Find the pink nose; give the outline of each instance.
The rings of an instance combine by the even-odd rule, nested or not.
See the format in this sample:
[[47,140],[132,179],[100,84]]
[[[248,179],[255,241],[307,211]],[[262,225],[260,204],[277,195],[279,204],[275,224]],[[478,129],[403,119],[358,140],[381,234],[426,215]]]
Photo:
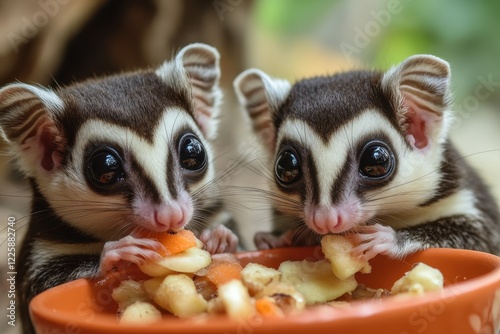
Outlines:
[[342,216],[338,211],[331,207],[319,207],[314,210],[312,217],[311,228],[316,232],[320,234],[334,233],[338,233],[342,231],[343,220]]
[[185,216],[181,208],[178,204],[172,203],[173,204],[163,206],[159,208],[155,209],[154,216],[156,227],[159,231],[166,231],[170,230],[177,231],[181,229],[185,226],[186,222]]

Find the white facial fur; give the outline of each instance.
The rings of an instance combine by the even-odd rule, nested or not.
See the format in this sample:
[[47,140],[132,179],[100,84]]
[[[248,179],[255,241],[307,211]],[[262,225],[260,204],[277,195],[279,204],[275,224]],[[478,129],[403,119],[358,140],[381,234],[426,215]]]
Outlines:
[[[98,238],[113,239],[127,234],[134,225],[158,231],[169,227],[180,229],[192,218],[196,200],[191,195],[215,177],[210,159],[213,155],[208,140],[217,134],[217,115],[222,95],[219,85],[220,72],[219,55],[216,49],[204,44],[191,44],[180,50],[173,60],[167,61],[153,73],[149,71],[112,77],[73,85],[58,92],[25,84],[12,84],[0,89],[0,132],[9,143],[15,160],[25,175],[34,179],[38,189],[64,221]],[[156,188],[154,203],[144,185],[131,196],[136,189],[128,189],[129,194],[103,196],[90,190],[84,175],[85,163],[83,157],[86,146],[90,141],[117,145],[124,152],[123,163],[130,164],[125,155],[133,156],[146,178]],[[167,172],[168,150],[177,152],[178,147],[171,136],[182,128],[191,130],[204,146],[208,162],[208,170],[204,172],[202,178],[190,182],[187,190],[179,166]],[[136,112],[147,112],[150,117],[144,117],[141,129],[135,133],[133,121],[137,116]],[[76,101],[84,106],[82,112],[91,111],[76,122],[72,121],[71,112],[79,119],[79,110],[73,110]],[[177,193],[176,199],[171,198],[168,184],[176,184]],[[216,196],[204,196],[203,205],[210,205]],[[144,138],[150,137],[144,124],[151,120],[151,142]],[[146,81],[150,85],[149,89],[143,86],[137,91],[126,85],[144,85]],[[67,146],[73,135],[77,135],[71,147]],[[100,100],[109,98],[109,103],[100,105]],[[148,94],[140,95],[139,90],[147,89]],[[111,116],[107,116],[107,111],[97,110],[108,107]],[[95,111],[87,105],[96,103]],[[161,110],[161,103],[165,103],[167,110]],[[156,75],[164,84],[155,80],[152,76]],[[124,121],[129,126],[119,126]],[[123,90],[130,89],[130,94]]]
[[[301,81],[284,94],[283,85],[275,85],[283,80],[271,78],[259,70],[246,70],[236,79],[234,85],[241,104],[252,121],[256,132],[260,135],[270,131],[277,140],[268,146],[273,166],[281,152],[280,142],[285,139],[300,143],[312,155],[316,174],[313,189],[301,189],[306,193],[282,192],[287,196],[293,196],[296,206],[277,200],[276,207],[285,213],[301,217],[310,228],[321,234],[342,232],[365,223],[372,218],[374,222],[380,222],[381,217],[398,217],[398,219],[387,219],[387,225],[409,225],[421,223],[426,210],[433,210],[436,203],[419,206],[437,194],[440,181],[444,147],[451,118],[450,103],[450,69],[448,63],[432,55],[417,55],[408,58],[384,73],[363,72],[363,80],[356,71],[330,77],[319,77]],[[379,133],[387,137],[397,161],[397,166],[388,182],[362,188],[361,192],[356,191],[361,182],[358,170],[356,152],[371,133]],[[378,107],[359,108],[359,103],[365,104],[368,98],[376,105],[390,104],[380,112],[374,109]],[[346,172],[346,161],[356,161],[356,166],[348,166],[351,172]],[[336,180],[342,180],[345,186],[334,190]],[[324,113],[335,113],[335,117],[322,117],[318,108]],[[421,219],[407,219],[401,218],[410,213]],[[332,122],[329,133],[327,123],[316,124],[316,128],[309,123]],[[280,186],[273,184],[274,191],[281,193]],[[315,95],[322,104],[314,103]],[[267,128],[262,118],[271,123]],[[302,212],[297,212],[299,207],[303,208]],[[348,92],[344,87],[350,87]]]
[[[173,211],[183,216],[182,220],[183,226],[191,219],[193,212],[193,198],[185,191],[179,193],[178,199],[172,199],[167,188],[167,182],[182,182],[178,180],[166,180],[167,156],[169,146],[173,149],[178,149],[170,136],[178,130],[186,127],[190,128],[202,143],[207,151],[208,160],[213,154],[210,145],[204,139],[190,116],[180,109],[174,108],[165,112],[158,127],[151,130],[155,133],[152,145],[129,129],[97,120],[91,120],[84,124],[77,135],[77,143],[72,153],[71,164],[64,170],[54,174],[52,178],[43,179],[40,185],[41,191],[53,205],[56,213],[76,227],[92,235],[112,240],[128,233],[131,227],[141,226],[148,229],[159,231],[164,228],[168,228],[168,221],[163,228],[155,223],[158,218],[170,216]],[[108,143],[116,143],[128,154],[133,155],[144,171],[153,182],[161,196],[162,204],[153,204],[146,194],[136,193],[132,208],[128,208],[124,196],[103,196],[89,190],[85,181],[83,156],[86,145],[89,141]],[[190,191],[194,192],[215,177],[210,159],[207,164],[209,169],[201,181],[191,185]],[[89,223],[89,217],[94,221],[106,222],[106,225]],[[86,209],[93,212],[85,213]]]
[[[422,203],[435,189],[440,174],[435,172],[439,168],[441,161],[441,154],[438,149],[426,152],[410,150],[402,140],[397,130],[375,110],[362,112],[359,117],[345,124],[331,137],[326,145],[322,141],[308,125],[298,120],[285,120],[278,134],[278,144],[284,138],[293,139],[309,148],[316,165],[319,182],[319,206],[307,201],[304,205],[304,219],[309,226],[317,232],[326,233],[324,229],[317,226],[314,221],[314,216],[326,208],[332,208],[331,215],[341,215],[344,223],[333,228],[327,232],[337,233],[342,232],[365,222],[374,216],[383,213],[393,214],[404,213],[415,208],[415,203]],[[391,182],[385,187],[366,193],[364,197],[370,199],[369,203],[365,203],[358,198],[353,191],[357,184],[357,180],[353,179],[348,181],[351,186],[346,188],[344,193],[340,196],[343,200],[335,206],[331,203],[331,190],[335,179],[349,176],[339,175],[343,164],[353,152],[353,146],[364,134],[372,132],[383,132],[390,138],[396,155],[400,162],[395,176]],[[336,216],[330,219],[337,220]]]

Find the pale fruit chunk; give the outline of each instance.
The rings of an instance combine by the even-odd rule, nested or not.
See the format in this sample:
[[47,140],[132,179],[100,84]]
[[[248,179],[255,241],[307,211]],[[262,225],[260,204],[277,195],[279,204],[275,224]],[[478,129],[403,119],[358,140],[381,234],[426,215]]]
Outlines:
[[160,260],[158,264],[167,268],[174,271],[182,273],[194,273],[208,266],[212,261],[210,253],[204,250],[200,249],[196,247],[192,247],[180,253],[171,255]]
[[120,318],[120,323],[125,324],[137,323],[140,324],[146,324],[153,323],[159,321],[162,317],[161,313],[155,306],[150,303],[142,301],[137,301],[125,308]]
[[439,270],[429,266],[429,265],[422,263],[418,263],[408,272],[405,275],[395,282],[391,290],[391,294],[409,293],[412,294],[422,294],[429,291],[438,291],[443,289],[444,279],[443,275]]
[[171,313],[179,317],[187,317],[199,314],[205,312],[207,308],[207,302],[196,290],[195,284],[190,277],[184,274],[174,274],[166,277],[157,289],[153,299],[157,304]]
[[354,276],[349,277],[344,280],[340,280],[332,274],[331,264],[327,259],[315,262],[303,261],[285,261],[280,265],[279,270],[282,274],[281,281],[290,284],[296,288],[304,297],[306,304],[322,303],[336,299],[344,294],[352,291],[356,288],[357,284]]
[[218,297],[221,301],[224,306],[226,312],[231,319],[246,319],[255,313],[255,309],[252,303],[251,298],[249,294],[247,289],[240,280],[234,279],[230,281],[221,285],[218,290]]
[[274,282],[278,282],[280,278],[281,274],[277,269],[271,268],[255,263],[248,263],[245,267],[241,272],[242,280],[244,284],[248,289],[249,292],[252,296],[260,292],[268,285]]
[[225,312],[225,307],[222,301],[219,297],[214,297],[208,301],[207,312],[209,314],[224,314]]
[[141,283],[133,280],[125,280],[120,283],[120,285],[113,290],[111,295],[114,301],[118,304],[120,309],[124,309],[128,306],[138,301],[143,301],[147,299],[147,297],[142,287]]
[[353,246],[349,240],[345,237],[336,235],[327,235],[322,238],[321,242],[322,250],[325,255],[325,258],[330,261],[332,270],[335,276],[337,276],[341,281],[353,275],[358,272],[367,273],[371,273],[371,267],[367,260],[361,259],[353,256],[351,253]]
[[164,279],[164,277],[155,277],[150,279],[143,281],[142,286],[145,294],[149,299],[153,300],[157,290],[160,286],[162,282]]
[[161,265],[156,262],[147,262],[143,264],[138,266],[139,268],[143,273],[152,277],[164,277],[168,275],[176,273],[176,272],[166,267]]
[[287,314],[302,310],[305,308],[306,304],[304,296],[290,283],[278,282],[273,282],[273,283],[266,285],[263,290],[256,295],[255,296],[256,299],[267,297],[274,299],[277,306],[286,314]]

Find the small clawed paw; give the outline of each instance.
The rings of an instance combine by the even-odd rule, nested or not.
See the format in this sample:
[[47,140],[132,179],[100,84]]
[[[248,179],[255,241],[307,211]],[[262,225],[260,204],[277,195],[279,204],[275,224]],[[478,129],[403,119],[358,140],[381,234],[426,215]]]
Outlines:
[[127,236],[117,241],[106,242],[101,255],[100,265],[101,271],[104,275],[111,271],[116,270],[131,264],[135,264],[139,265],[149,261],[161,260],[161,256],[158,252],[162,250],[165,250],[163,245],[156,240],[148,239],[135,238],[131,236]]
[[388,254],[394,251],[397,246],[395,231],[390,227],[385,226],[378,224],[373,225],[364,226],[356,230],[354,234],[349,236],[349,238],[354,245],[356,245],[352,251],[353,255],[364,259],[369,260],[379,254]]
[[224,225],[220,225],[212,229],[207,229],[202,232],[199,238],[205,246],[205,249],[212,254],[215,254],[229,252],[234,252],[237,250],[239,239],[236,234]]

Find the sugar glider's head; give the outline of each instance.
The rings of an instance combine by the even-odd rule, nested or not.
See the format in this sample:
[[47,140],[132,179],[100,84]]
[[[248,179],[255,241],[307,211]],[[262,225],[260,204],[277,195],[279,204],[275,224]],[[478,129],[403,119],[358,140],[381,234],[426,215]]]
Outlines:
[[204,44],[192,44],[182,49],[173,60],[166,62],[156,69],[127,73],[90,80],[55,90],[19,83],[8,85],[0,90],[0,132],[8,143],[21,171],[34,180],[39,191],[60,217],[81,230],[97,237],[118,238],[138,227],[157,232],[182,229],[203,206],[211,206],[213,191],[207,196],[206,186],[214,177],[211,142],[217,131],[216,119],[222,93],[218,85],[220,75],[218,51]]
[[429,55],[417,55],[409,58],[386,72],[368,71],[354,71],[299,81],[292,85],[287,81],[270,77],[261,71],[253,69],[245,71],[236,78],[234,85],[241,104],[251,120],[254,130],[267,147],[274,179],[272,183],[275,207],[286,214],[301,218],[314,231],[320,234],[343,232],[383,216],[393,216],[407,212],[429,201],[436,195],[443,148],[450,120],[448,108],[450,101],[450,71],[447,62]]

